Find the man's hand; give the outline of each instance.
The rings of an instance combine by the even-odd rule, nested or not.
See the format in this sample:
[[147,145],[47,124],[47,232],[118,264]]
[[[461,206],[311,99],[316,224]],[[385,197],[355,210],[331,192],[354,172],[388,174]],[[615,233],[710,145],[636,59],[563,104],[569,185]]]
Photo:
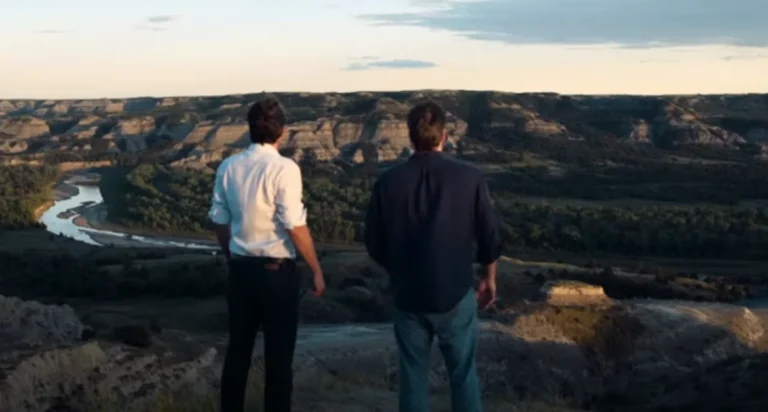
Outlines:
[[313,280],[314,286],[313,295],[320,296],[324,293],[325,287],[325,283],[323,273],[317,255],[309,228],[305,225],[288,230],[292,240],[298,252],[303,257],[313,274]]
[[322,296],[325,290],[326,285],[325,284],[324,277],[322,272],[318,272],[313,275],[314,290],[313,293],[316,296]]
[[482,279],[479,284],[476,293],[479,306],[482,310],[487,310],[494,305],[497,299],[496,283],[495,279]]
[[229,245],[231,237],[231,229],[229,225],[214,224],[213,227],[215,233],[220,247],[221,247],[221,254],[224,255],[227,262],[231,262],[231,255]]
[[478,303],[482,310],[486,310],[493,306],[496,302],[497,298],[496,282],[497,262],[494,262],[483,266],[481,269],[481,279],[476,290]]

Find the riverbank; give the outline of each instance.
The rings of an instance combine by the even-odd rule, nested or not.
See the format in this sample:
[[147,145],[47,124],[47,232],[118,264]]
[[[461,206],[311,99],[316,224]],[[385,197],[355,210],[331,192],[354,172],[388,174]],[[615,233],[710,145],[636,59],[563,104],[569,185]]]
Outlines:
[[[62,233],[77,240],[95,243],[99,245],[117,247],[148,247],[217,249],[217,243],[212,234],[180,232],[161,232],[124,226],[110,221],[108,217],[108,210],[99,188],[99,173],[85,173],[69,175],[55,186],[53,190],[54,203],[45,209],[44,215],[58,204],[55,216],[45,217],[60,227],[48,230],[55,234]],[[331,251],[362,251],[361,245],[333,244],[317,244],[318,250]],[[65,207],[60,206],[66,202],[71,203]]]
[[42,207],[39,220],[52,234],[60,235],[93,245],[120,247],[187,247],[207,249],[215,249],[215,243],[212,239],[159,235],[131,229],[108,222],[106,205],[104,205],[98,184],[101,175],[94,173],[83,172],[75,174],[69,174],[52,189],[53,203]]
[[[503,258],[499,266],[499,308],[482,315],[487,320],[482,328],[479,361],[490,404],[498,397],[509,395],[513,400],[496,409],[489,404],[488,410],[529,412],[558,410],[527,408],[525,400],[560,399],[559,395],[532,393],[558,384],[570,393],[580,394],[585,382],[612,382],[609,373],[669,364],[670,360],[687,365],[684,355],[712,364],[711,354],[740,356],[762,349],[756,344],[742,350],[739,341],[763,333],[753,325],[766,322],[761,313],[730,305],[690,302],[693,296],[716,296],[709,284],[687,279],[668,279],[658,283],[651,277],[627,274],[616,268],[613,275],[597,273],[571,265]],[[144,372],[142,353],[174,359],[191,345],[204,349],[213,348],[220,354],[210,359],[211,371],[218,372],[226,344],[226,265],[219,259],[200,252],[151,249],[142,257],[138,249],[93,247],[78,243],[91,251],[75,259],[26,251],[4,263],[9,270],[0,287],[5,293],[28,292],[27,297],[71,305],[108,354],[115,345],[150,345],[145,349],[128,348],[136,357],[135,370]],[[297,349],[297,400],[303,405],[296,410],[312,410],[313,401],[328,406],[330,412],[351,411],[395,410],[397,367],[391,356],[394,350],[391,327],[386,323],[391,306],[386,290],[388,277],[363,252],[355,253],[328,253],[322,259],[328,287],[325,297],[305,295],[301,303],[301,324]],[[625,303],[617,299],[611,307],[571,307],[549,306],[540,301],[543,283],[569,277],[569,272],[587,274],[586,280],[605,283],[605,291],[627,295],[647,293]],[[605,358],[590,359],[603,351],[623,350],[627,340],[640,345],[633,359],[633,352],[620,353],[621,366],[592,374],[589,365],[604,364]],[[654,296],[669,299],[669,293],[687,287],[691,297],[657,301],[643,299]],[[444,369],[437,363],[429,378],[436,386],[443,384]],[[143,384],[159,376],[155,368],[134,380]],[[162,408],[158,411],[199,411],[177,401],[177,409]],[[447,394],[443,390],[435,400],[447,410]],[[581,405],[579,395],[564,400],[574,406]],[[663,362],[648,362],[648,353],[663,357]],[[367,394],[346,398],[338,394],[352,391]],[[208,401],[216,399],[216,387],[212,383]],[[499,328],[487,329],[488,321],[501,322]],[[190,399],[201,392],[192,391],[178,399]],[[255,364],[262,352],[260,342],[255,349]],[[674,348],[681,345],[688,349],[682,354]],[[333,383],[329,388],[322,386],[326,379]],[[99,374],[98,382],[109,382]],[[631,377],[624,373],[617,381]],[[369,394],[377,400],[365,401]]]
[[146,243],[132,237],[137,236],[157,242],[171,242],[185,244],[194,244],[213,247],[217,246],[213,236],[200,234],[196,235],[185,233],[181,234],[177,233],[159,233],[120,225],[113,223],[108,220],[108,213],[107,206],[103,203],[99,203],[88,207],[84,207],[77,211],[79,215],[72,221],[76,226],[88,230],[93,230],[111,232],[117,232],[124,235],[119,238],[115,238],[115,236],[93,233],[100,243],[107,245],[112,245],[118,247],[129,247],[138,244],[146,246]]

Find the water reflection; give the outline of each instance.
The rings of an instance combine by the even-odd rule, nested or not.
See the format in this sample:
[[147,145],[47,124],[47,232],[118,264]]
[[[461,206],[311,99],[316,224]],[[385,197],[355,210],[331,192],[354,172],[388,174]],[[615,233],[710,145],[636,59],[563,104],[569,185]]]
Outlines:
[[77,189],[77,194],[68,198],[59,200],[41,216],[40,223],[44,224],[49,232],[93,245],[105,246],[90,235],[94,234],[126,238],[136,243],[150,246],[173,247],[181,247],[197,249],[216,250],[214,246],[189,242],[183,242],[168,240],[161,240],[134,235],[128,235],[124,233],[89,228],[78,226],[74,221],[80,214],[72,210],[81,207],[93,208],[104,202],[98,186],[77,184],[73,181],[66,181],[67,184]]
[[67,214],[68,217],[59,217],[60,214],[81,206],[88,204],[92,207],[102,202],[103,199],[97,186],[71,185],[78,189],[78,194],[66,199],[59,200],[41,216],[40,223],[44,224],[49,232],[93,245],[102,245],[93,239],[90,235],[75,224],[74,220],[80,215],[76,213]]

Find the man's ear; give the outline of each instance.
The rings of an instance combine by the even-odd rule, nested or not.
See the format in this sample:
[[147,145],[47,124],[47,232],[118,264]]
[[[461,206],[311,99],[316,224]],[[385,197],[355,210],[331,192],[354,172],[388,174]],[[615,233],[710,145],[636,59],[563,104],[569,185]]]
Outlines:
[[447,144],[448,135],[447,130],[444,129],[442,133],[443,134],[442,139],[442,144],[445,145]]

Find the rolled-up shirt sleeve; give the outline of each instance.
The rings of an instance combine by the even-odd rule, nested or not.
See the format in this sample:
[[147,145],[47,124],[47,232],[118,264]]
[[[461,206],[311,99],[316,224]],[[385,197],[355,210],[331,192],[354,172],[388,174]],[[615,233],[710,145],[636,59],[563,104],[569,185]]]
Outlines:
[[306,226],[307,212],[303,200],[303,187],[301,171],[298,165],[293,162],[288,162],[279,175],[277,179],[277,191],[275,201],[276,209],[278,218],[287,230],[291,230],[297,227]]
[[214,186],[211,207],[208,214],[210,220],[214,223],[222,225],[227,225],[231,223],[232,217],[227,201],[226,190],[226,185],[224,179],[225,171],[225,163],[221,164],[217,171]]

